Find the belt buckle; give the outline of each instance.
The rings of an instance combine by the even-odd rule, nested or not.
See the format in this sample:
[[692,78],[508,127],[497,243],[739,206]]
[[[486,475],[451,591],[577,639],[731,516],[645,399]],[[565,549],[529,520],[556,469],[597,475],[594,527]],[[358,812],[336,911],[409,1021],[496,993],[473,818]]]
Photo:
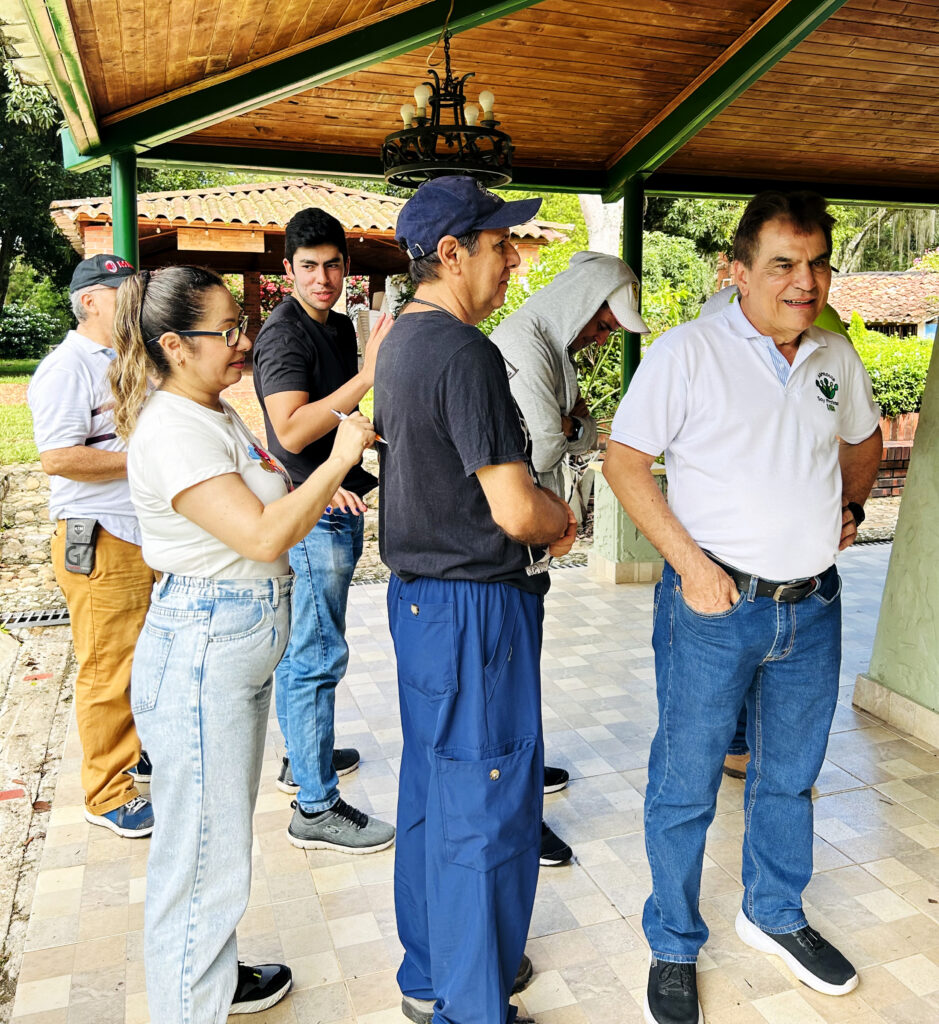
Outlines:
[[784,596],[784,592],[795,588],[792,583],[780,584],[774,592],[773,597],[774,601],[784,603],[797,603],[812,595],[819,589],[820,583],[820,579],[817,575],[801,582],[801,586],[811,581],[813,585],[809,590],[797,597],[788,597]]

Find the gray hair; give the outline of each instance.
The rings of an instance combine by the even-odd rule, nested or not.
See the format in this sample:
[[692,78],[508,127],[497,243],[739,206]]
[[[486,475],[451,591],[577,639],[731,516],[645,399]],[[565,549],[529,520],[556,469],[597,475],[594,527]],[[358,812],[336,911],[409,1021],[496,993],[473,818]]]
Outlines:
[[[438,279],[441,265],[441,260],[435,251],[427,255],[410,261],[408,270],[411,281],[414,286],[430,282]],[[467,250],[469,256],[474,256],[478,252],[480,231],[471,231],[457,238],[458,244]],[[401,251],[407,252],[407,245],[403,241],[398,243]]]
[[88,312],[81,300],[83,295],[97,288],[97,285],[91,285],[85,288],[80,289],[70,294],[70,303],[72,312],[75,319],[78,323],[84,323],[88,318]]

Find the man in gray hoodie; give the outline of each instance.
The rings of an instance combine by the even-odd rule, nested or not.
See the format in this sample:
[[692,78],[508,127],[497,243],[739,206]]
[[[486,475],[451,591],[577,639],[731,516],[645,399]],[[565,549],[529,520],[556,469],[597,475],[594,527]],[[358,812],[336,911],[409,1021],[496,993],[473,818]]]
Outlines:
[[[621,327],[641,334],[650,331],[639,315],[639,280],[626,263],[615,257],[586,250],[573,255],[567,268],[498,325],[491,336],[509,366],[510,389],[531,437],[533,466],[540,484],[567,502],[580,523],[584,510],[578,473],[571,467],[569,458],[597,449],[598,427],[579,391],[574,355],[591,344],[603,345],[611,333]],[[542,821],[541,865],[561,865],[572,857],[571,848]],[[567,784],[568,774],[564,769],[545,766],[545,793],[558,791]]]
[[639,280],[627,264],[617,257],[589,251],[574,253],[567,268],[498,325],[491,337],[515,372],[510,379],[510,387],[532,437],[534,467],[541,483],[569,503],[578,519],[582,517],[578,488],[578,475],[570,466],[569,456],[579,456],[597,448],[597,424],[579,390],[573,356],[591,344],[603,345],[611,333],[621,327],[638,334],[650,332],[639,313]]

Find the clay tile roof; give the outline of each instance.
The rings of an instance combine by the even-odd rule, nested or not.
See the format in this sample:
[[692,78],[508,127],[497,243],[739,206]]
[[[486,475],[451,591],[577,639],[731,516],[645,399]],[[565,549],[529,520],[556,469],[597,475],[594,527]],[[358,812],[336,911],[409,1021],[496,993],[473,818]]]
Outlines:
[[918,324],[939,314],[939,272],[908,271],[904,272],[868,272],[833,275],[829,301],[844,322],[848,322],[853,311],[857,311],[866,323],[891,324]]
[[[222,187],[138,194],[138,214],[141,221],[166,222],[174,225],[243,224],[282,229],[293,215],[302,209],[313,206],[326,210],[339,220],[348,234],[373,231],[393,232],[404,199],[339,186],[324,180],[299,178],[278,181]],[[80,255],[84,250],[79,221],[110,222],[112,215],[111,199],[106,197],[54,201],[50,206],[52,218]],[[513,230],[515,238],[552,240],[560,239],[573,226],[533,220]]]

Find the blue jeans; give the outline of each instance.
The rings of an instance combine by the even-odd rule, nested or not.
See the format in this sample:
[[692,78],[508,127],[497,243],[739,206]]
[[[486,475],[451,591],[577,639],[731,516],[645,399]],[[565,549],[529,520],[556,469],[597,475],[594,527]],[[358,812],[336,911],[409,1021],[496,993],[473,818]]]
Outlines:
[[399,786],[394,888],[397,929],[405,954],[396,978],[403,994],[436,1001],[433,1024],[505,1024],[516,1017],[508,1001],[527,937],[538,876],[543,780],[543,749],[540,696],[540,659],[544,599],[504,584],[421,578],[406,583],[392,575],[388,591],[389,623],[396,650],[403,741]]
[[772,598],[743,594],[729,611],[713,615],[696,614],[683,600],[680,578],[668,564],[656,589],[653,636],[660,721],[651,748],[645,807],[645,839],[654,888],[643,911],[643,928],[655,957],[668,961],[693,962],[709,934],[698,907],[706,831],[713,818],[724,758],[734,734],[741,706],[745,702],[750,760],[744,794],[745,826],[742,869],[744,913],[763,930],[773,933],[787,933],[806,925],[800,896],[811,878],[813,817],[811,790],[822,765],[838,692],[841,645],[840,580],[834,565],[824,573],[817,593],[795,604],[776,603]]
[[348,665],[348,646],[345,639],[345,620],[349,587],[363,547],[364,517],[336,510],[324,514],[311,532],[290,550],[290,563],[295,574],[291,638],[286,652],[276,672],[276,712],[285,742],[294,780],[300,787],[296,801],[308,814],[330,808],[339,797],[338,778],[333,768],[335,690]]
[[237,979],[236,927],[248,904],[251,875],[252,819],[257,796],[274,669],[286,645],[289,630],[291,578],[217,581],[166,575],[154,586],[152,602],[133,658],[131,703],[138,730],[154,766],[151,790],[155,821],[148,858],[144,932],[144,957],[150,1015],[161,1024],[221,1024],[226,1020]]

